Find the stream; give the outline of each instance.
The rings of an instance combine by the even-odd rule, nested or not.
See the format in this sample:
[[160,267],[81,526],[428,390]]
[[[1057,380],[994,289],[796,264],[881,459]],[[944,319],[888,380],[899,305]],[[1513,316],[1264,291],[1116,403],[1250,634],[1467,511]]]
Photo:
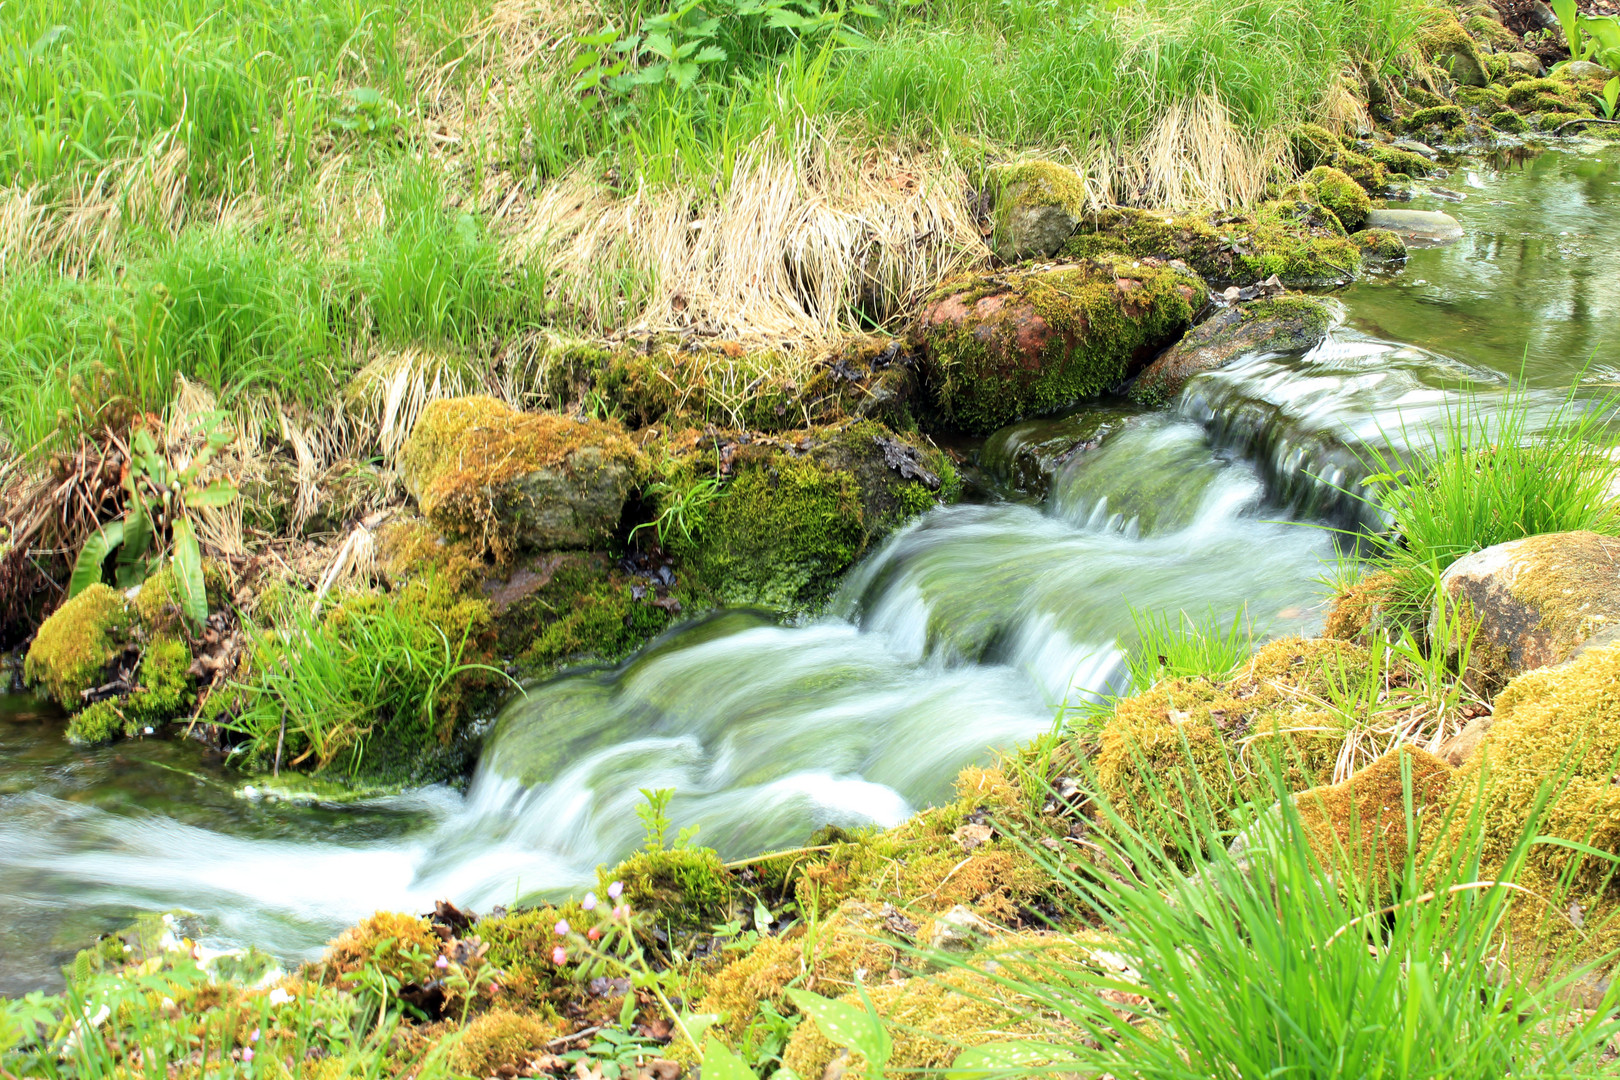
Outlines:
[[86,750],[67,745],[60,716],[27,694],[0,697],[0,995],[61,987],[60,964],[138,911],[184,909],[212,948],[253,944],[290,961],[314,955],[335,932],[376,909],[427,910],[442,897],[473,909],[576,890],[641,842],[640,788],[675,788],[670,816],[730,859],[799,843],[818,825],[893,824],[949,794],[956,771],[1050,728],[1060,705],[1118,688],[1134,610],[1245,615],[1262,636],[1316,632],[1325,613],[1321,580],[1335,569],[1334,532],[1368,516],[1353,497],[1365,443],[1405,439],[1444,413],[1462,387],[1502,394],[1519,379],[1552,405],[1573,382],[1620,383],[1620,147],[1549,153],[1525,161],[1467,162],[1410,205],[1452,213],[1466,229],[1456,246],[1415,251],[1402,272],[1372,277],[1334,295],[1344,319],[1309,355],[1252,356],[1192,381],[1170,409],[1148,413],[1110,401],[1014,425],[990,437],[977,454],[976,501],[930,512],[850,571],[828,615],[793,627],[748,610],[723,612],[670,633],[615,670],[579,670],[530,689],[501,713],[466,794],[440,787],[336,807],[258,798],[206,748],[185,740],[139,740]]

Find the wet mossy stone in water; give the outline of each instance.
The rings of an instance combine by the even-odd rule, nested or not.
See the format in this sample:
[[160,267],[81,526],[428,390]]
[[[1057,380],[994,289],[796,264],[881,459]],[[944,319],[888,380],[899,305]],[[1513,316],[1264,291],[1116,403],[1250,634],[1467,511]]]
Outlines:
[[1344,284],[1354,279],[1361,269],[1360,254],[1337,217],[1312,200],[1287,198],[1261,204],[1249,212],[1180,214],[1120,207],[1089,214],[1064,249],[1065,256],[1081,258],[1110,252],[1183,261],[1209,284],[1251,285],[1275,276],[1287,287],[1308,287]]
[[[691,537],[677,534],[670,541],[680,569],[716,599],[726,604],[759,604],[785,612],[818,608],[832,592],[839,575],[872,546],[909,519],[941,503],[955,502],[961,485],[948,458],[939,450],[870,421],[859,421],[840,428],[815,429],[780,439],[726,442],[731,465],[720,496],[707,507],[702,525]],[[713,472],[714,443],[706,440],[679,469],[674,484]]]
[[1164,405],[1173,400],[1188,380],[1200,373],[1220,369],[1240,357],[1261,354],[1304,353],[1324,340],[1332,320],[1331,312],[1323,303],[1304,296],[1289,296],[1236,305],[1221,310],[1197,326],[1149,366],[1132,385],[1130,397],[1141,404]]
[[942,287],[927,301],[914,333],[923,355],[923,378],[945,423],[969,432],[987,433],[1015,419],[1057,409],[1109,390],[1182,332],[1205,300],[1204,282],[1183,264],[1106,255],[1054,268],[959,279]]
[[136,686],[125,696],[96,701],[70,719],[67,735],[70,742],[81,745],[91,745],[113,740],[119,736],[132,737],[181,713],[190,701],[192,686],[190,672],[193,659],[189,646],[178,637],[164,635],[154,639],[146,646],[137,670]]
[[1363,228],[1371,203],[1368,193],[1346,173],[1331,166],[1318,166],[1310,171],[1300,184],[1306,196],[1332,212],[1339,220],[1346,232],[1353,233]]
[[1072,171],[1049,161],[1040,160],[996,167],[987,175],[987,186],[994,201],[992,246],[997,256],[1006,262],[1055,255],[1073,232],[1084,210],[1087,197],[1082,182]]
[[416,497],[424,515],[447,535],[473,539],[501,555],[523,548],[551,549],[590,547],[607,539],[618,524],[626,497],[646,467],[641,456],[618,423],[571,418],[549,413],[521,413],[488,396],[438,400],[427,406],[400,454],[399,468],[408,490]]
[[41,687],[60,705],[71,712],[84,706],[83,693],[101,685],[111,659],[125,647],[136,615],[121,593],[108,586],[97,582],[65,602],[40,627],[24,661],[24,678],[28,684]]
[[1352,238],[1362,250],[1364,265],[1372,267],[1391,267],[1404,263],[1409,256],[1405,242],[1399,234],[1391,230],[1382,228],[1367,228],[1355,234]]

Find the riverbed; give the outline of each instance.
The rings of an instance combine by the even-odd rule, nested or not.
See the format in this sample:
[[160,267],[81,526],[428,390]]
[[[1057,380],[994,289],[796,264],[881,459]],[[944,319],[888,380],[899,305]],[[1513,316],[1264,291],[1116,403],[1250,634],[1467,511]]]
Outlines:
[[[975,501],[926,514],[850,572],[828,615],[786,627],[760,612],[728,611],[672,632],[617,669],[579,671],[529,689],[501,714],[466,793],[440,787],[342,806],[266,799],[203,746],[181,739],[148,739],[83,750],[63,742],[61,718],[28,695],[0,696],[0,994],[60,986],[59,964],[139,911],[184,909],[211,947],[257,945],[289,961],[313,955],[335,931],[378,908],[425,910],[441,897],[474,909],[577,889],[640,842],[640,789],[673,788],[672,819],[730,858],[800,842],[818,825],[892,824],[948,794],[957,769],[1049,729],[1063,707],[1118,689],[1137,610],[1247,619],[1259,636],[1315,632],[1324,616],[1324,582],[1342,557],[1339,536],[1372,513],[1355,497],[1368,443],[1417,437],[1464,394],[1503,395],[1520,381],[1551,405],[1577,380],[1597,389],[1620,378],[1620,149],[1612,146],[1463,163],[1409,205],[1452,213],[1465,227],[1462,242],[1414,252],[1402,271],[1374,276],[1334,295],[1343,315],[1324,344],[1304,355],[1253,356],[1191,382],[1171,408],[1151,414],[1111,401],[1017,425],[975,448]],[[1037,464],[1033,446],[1069,438],[1077,442]]]

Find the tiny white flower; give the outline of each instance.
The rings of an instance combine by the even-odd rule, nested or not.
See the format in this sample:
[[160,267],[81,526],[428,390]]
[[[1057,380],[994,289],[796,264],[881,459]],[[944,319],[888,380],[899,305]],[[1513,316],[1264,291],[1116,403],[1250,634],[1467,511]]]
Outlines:
[[277,987],[272,989],[268,996],[268,1000],[271,1005],[281,1005],[289,1003],[295,1000],[295,996],[282,987]]

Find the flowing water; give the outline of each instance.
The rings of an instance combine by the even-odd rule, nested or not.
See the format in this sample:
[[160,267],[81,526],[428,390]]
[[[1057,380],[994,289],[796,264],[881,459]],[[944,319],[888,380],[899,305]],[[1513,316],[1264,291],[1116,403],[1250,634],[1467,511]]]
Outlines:
[[574,889],[640,842],[639,789],[675,788],[671,817],[731,858],[802,841],[819,824],[894,823],[947,793],[958,768],[1047,729],[1059,705],[1117,688],[1136,609],[1246,614],[1261,633],[1312,632],[1323,617],[1319,582],[1337,557],[1330,530],[1369,516],[1353,496],[1367,442],[1399,443],[1456,403],[1459,386],[1500,394],[1520,375],[1551,402],[1583,371],[1592,382],[1620,378],[1620,151],[1463,166],[1417,207],[1447,210],[1463,222],[1467,238],[1452,248],[1416,251],[1403,272],[1362,282],[1338,295],[1345,320],[1309,355],[1254,356],[1192,382],[1171,410],[1149,414],[1112,403],[1021,423],[991,437],[977,454],[982,501],[929,513],[851,571],[829,616],[791,627],[750,611],[724,612],[668,635],[616,670],[581,671],[532,688],[502,713],[466,795],[440,788],[340,807],[256,799],[201,746],[153,739],[82,751],[61,741],[61,721],[26,696],[0,700],[0,994],[58,983],[55,967],[90,940],[142,910],[187,909],[212,945],[256,944],[290,959],[311,954],[336,930],[376,908],[424,910],[441,897],[475,908]]

